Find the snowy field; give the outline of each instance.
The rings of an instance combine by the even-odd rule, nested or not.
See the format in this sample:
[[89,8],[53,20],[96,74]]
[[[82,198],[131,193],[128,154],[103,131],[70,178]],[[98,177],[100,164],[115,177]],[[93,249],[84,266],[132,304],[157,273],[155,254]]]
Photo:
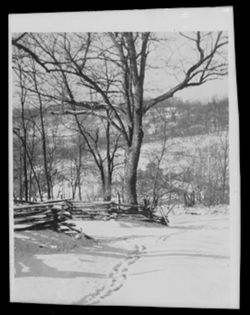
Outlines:
[[170,216],[170,226],[166,227],[158,224],[128,221],[74,221],[82,230],[100,241],[93,246],[85,247],[77,252],[37,255],[30,257],[24,257],[18,261],[22,272],[15,276],[12,294],[12,301],[23,302],[92,305],[127,305],[173,307],[236,308],[235,301],[235,292],[231,277],[233,266],[230,259],[230,215],[223,213],[198,215],[183,214]]

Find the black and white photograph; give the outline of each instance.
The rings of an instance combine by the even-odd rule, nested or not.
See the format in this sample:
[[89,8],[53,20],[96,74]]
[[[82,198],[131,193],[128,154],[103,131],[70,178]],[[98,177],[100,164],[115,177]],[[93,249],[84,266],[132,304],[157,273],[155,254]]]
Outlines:
[[9,170],[10,286],[10,302],[35,304],[163,307],[186,308],[240,309],[240,196],[239,129],[235,57],[233,7],[189,8],[112,11],[17,14],[9,14]]

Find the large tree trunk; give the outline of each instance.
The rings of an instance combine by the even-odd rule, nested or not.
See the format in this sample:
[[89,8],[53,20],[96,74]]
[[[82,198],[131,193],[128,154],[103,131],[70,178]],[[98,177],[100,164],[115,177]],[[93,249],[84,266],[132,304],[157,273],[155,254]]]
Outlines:
[[110,201],[112,197],[111,188],[112,183],[111,178],[112,177],[107,175],[104,180],[103,191],[103,197],[104,201]]
[[[125,202],[134,205],[138,204],[136,187],[137,179],[137,171],[143,137],[143,128],[142,124],[143,112],[143,88],[147,53],[146,52],[149,33],[143,33],[142,37],[140,62],[138,64],[138,57],[136,49],[135,38],[133,33],[124,33],[124,38],[128,48],[128,59],[126,60],[124,53],[121,51],[121,60],[126,67],[124,67],[124,88],[127,89],[126,101],[128,110],[128,115],[129,127],[131,138],[129,137],[128,146],[126,154],[126,159],[124,185],[124,196]],[[138,212],[138,207],[131,206],[131,212]],[[125,82],[129,79],[129,83]],[[129,77],[125,76],[129,74]]]
[[102,192],[103,200],[106,201],[110,201],[112,196],[112,173],[105,171],[103,167],[100,168],[100,169],[102,185]]
[[112,174],[104,170],[103,165],[99,168],[100,170],[101,175],[102,189],[102,196],[104,201],[110,201],[112,196]]
[[[142,142],[143,138],[142,121],[142,117],[138,111],[134,118],[134,129],[132,142],[130,147],[127,148],[126,157],[125,171],[124,178],[124,199],[125,203],[128,203],[136,206],[138,202],[137,197],[136,182],[137,184],[137,171],[139,160]],[[133,212],[139,209],[136,207],[131,207],[131,211]]]
[[126,155],[126,161],[124,179],[124,199],[125,203],[133,204],[137,204],[136,182],[137,180],[137,167],[139,158],[138,157],[140,149],[141,148],[137,147],[133,146],[133,147],[128,148]]

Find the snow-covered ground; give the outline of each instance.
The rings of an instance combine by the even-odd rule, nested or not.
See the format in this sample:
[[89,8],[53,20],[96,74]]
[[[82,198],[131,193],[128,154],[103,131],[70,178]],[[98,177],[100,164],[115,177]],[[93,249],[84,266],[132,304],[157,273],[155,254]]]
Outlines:
[[155,224],[120,221],[76,221],[77,226],[82,228],[84,232],[101,240],[99,244],[85,248],[80,252],[57,254],[38,255],[29,259],[20,261],[23,271],[22,275],[15,278],[12,294],[12,301],[66,304],[134,305],[153,306],[231,308],[238,307],[235,303],[235,284],[231,280],[231,274],[233,266],[230,259],[230,222],[228,214],[197,215],[183,214],[170,216],[170,227]]
[[228,222],[223,218],[216,218],[210,217],[203,220],[195,220],[189,221],[186,217],[176,219],[172,228],[172,232],[155,239],[155,242],[144,252],[139,260],[129,268],[126,281],[121,289],[100,302],[102,304],[160,306],[181,307],[196,307],[229,308],[232,306],[230,302],[230,255],[228,227]]

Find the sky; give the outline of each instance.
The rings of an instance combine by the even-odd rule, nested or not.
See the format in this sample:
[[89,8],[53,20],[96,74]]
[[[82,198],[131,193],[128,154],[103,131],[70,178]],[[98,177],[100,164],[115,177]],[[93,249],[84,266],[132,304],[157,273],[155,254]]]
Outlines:
[[[158,32],[156,33],[152,33],[153,39],[149,43],[149,54],[147,60],[147,65],[145,78],[144,93],[145,99],[151,99],[165,93],[183,80],[184,73],[187,71],[190,66],[195,64],[199,58],[197,51],[196,43],[184,37],[180,36],[179,32]],[[174,96],[182,99],[185,101],[196,101],[207,102],[214,98],[223,98],[227,96],[228,92],[228,81],[226,77],[225,78],[207,82],[199,87],[189,87],[177,92]],[[206,51],[206,47],[210,42],[210,36],[208,39],[201,43],[207,54],[211,48]],[[108,48],[110,44],[107,36],[104,36],[104,41]],[[189,32],[187,34],[192,37],[197,35]],[[87,90],[87,94],[85,98],[89,98],[89,90]],[[213,38],[216,38],[217,33],[213,32]],[[82,88],[81,89],[81,94],[85,93]],[[222,55],[224,56],[224,51]]]
[[[160,32],[153,35],[162,39],[160,42],[153,43],[153,46],[149,46],[150,52],[148,56],[148,64],[156,67],[151,69],[149,67],[146,73],[145,84],[145,96],[154,97],[166,92],[166,91],[182,81],[184,77],[184,73],[188,70],[190,66],[195,64],[199,59],[199,55],[197,51],[196,43],[185,38],[179,34],[179,32],[166,33]],[[228,94],[228,76],[209,81],[197,87],[189,87],[177,92],[174,96],[175,96],[184,100],[197,100],[205,102],[215,98],[225,98]],[[219,49],[219,55],[214,56],[218,63],[226,63],[228,59],[227,45]],[[218,33],[214,31],[211,36],[213,36],[207,40],[202,41],[201,45],[207,55],[211,50],[210,46],[215,40]],[[197,35],[192,32],[188,32],[184,34],[193,38]],[[224,31],[223,37],[228,34]]]
[[[176,92],[174,96],[184,100],[185,101],[195,101],[197,100],[203,102],[211,101],[214,97],[219,99],[228,97],[228,78],[226,77],[222,79],[217,79],[213,81],[209,81],[200,86],[196,87],[189,87],[180,91]],[[165,83],[168,80],[162,74],[161,79],[157,79],[157,89],[149,92],[145,89],[145,97],[150,96],[152,97],[157,96],[167,91]]]
[[[87,32],[125,31],[149,31],[149,27],[152,32],[164,32],[173,33],[177,31],[186,32],[197,30],[204,31],[218,31],[225,30],[229,32],[229,37],[232,38],[233,32],[233,9],[230,7],[222,7],[208,8],[190,8],[141,10],[119,11],[58,13],[46,14],[11,14],[9,18],[9,32],[23,32],[27,31],[34,32]],[[227,79],[209,82],[199,87],[191,88],[186,89],[177,93],[176,96],[188,100],[194,99],[205,100],[214,97],[223,97],[228,94],[227,85]],[[167,88],[173,86],[166,76],[157,74],[157,91],[155,91],[155,97],[166,90],[166,82],[170,83]],[[233,49],[233,40],[230,47]]]
[[221,80],[216,80],[208,82],[207,82],[203,85],[199,87],[190,87],[176,93],[176,96],[183,99],[184,100],[198,100],[203,101],[205,102],[210,100],[215,97],[220,99],[228,96],[228,81],[226,77],[225,79]]

